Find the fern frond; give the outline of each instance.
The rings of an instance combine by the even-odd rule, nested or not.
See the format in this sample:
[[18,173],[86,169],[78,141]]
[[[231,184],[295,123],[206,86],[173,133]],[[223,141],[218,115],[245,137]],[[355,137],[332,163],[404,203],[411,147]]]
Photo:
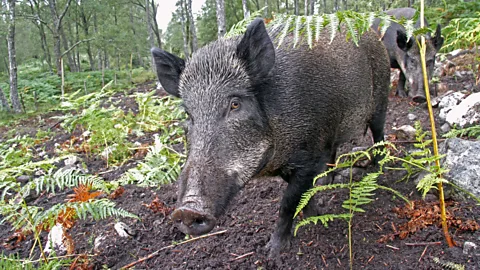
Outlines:
[[67,203],[66,206],[73,208],[76,212],[77,216],[81,219],[86,219],[88,213],[96,220],[105,219],[110,216],[121,217],[128,217],[132,218],[139,219],[139,217],[123,209],[115,208],[115,203],[107,199],[98,199],[100,200],[95,200],[87,202],[77,202]]
[[91,186],[95,190],[101,190],[108,193],[109,189],[107,183],[102,179],[97,176],[91,175],[86,175],[79,171],[75,169],[60,169],[54,172],[52,168],[47,174],[38,178],[34,180],[36,193],[40,193],[43,189],[49,192],[55,193],[55,188],[62,189],[76,187],[81,184]]
[[337,16],[337,14],[333,13],[328,15],[330,27],[330,43],[333,42],[334,39],[338,30],[339,20]]
[[307,40],[309,48],[311,48],[313,47],[313,43],[312,24],[312,16],[307,16],[306,19],[307,36]]
[[3,190],[1,194],[0,201],[4,201],[5,200],[7,195],[11,195],[11,193],[9,193],[10,190],[17,193],[20,188],[20,184],[18,182],[12,181],[1,181],[0,184],[0,190]]
[[454,270],[465,270],[465,266],[461,264],[457,264],[452,262],[443,262],[437,257],[433,257],[433,261],[437,264],[441,266],[445,269]]
[[321,222],[324,227],[328,227],[328,223],[334,220],[335,219],[341,219],[348,220],[352,218],[351,214],[346,213],[344,214],[330,214],[318,216],[308,217],[304,219],[297,223],[296,227],[295,228],[294,233],[295,237],[299,228],[312,223],[316,225],[319,221]]
[[388,28],[391,24],[392,17],[388,15],[385,14],[380,16],[379,19],[381,19],[381,23],[382,25],[380,33],[382,38],[386,32]]
[[318,42],[320,38],[320,34],[322,29],[323,29],[323,24],[324,20],[323,16],[319,15],[315,16],[316,20],[315,33],[315,41]]
[[414,22],[412,19],[408,19],[405,23],[404,25],[406,33],[407,38],[407,42],[412,36],[414,31],[415,31]]
[[437,189],[437,185],[440,183],[448,183],[447,179],[441,178],[434,174],[431,173],[426,175],[423,179],[421,179],[417,185],[417,190],[421,192],[423,197],[424,199],[429,190],[433,188]]
[[347,37],[353,38],[352,39],[352,41],[358,46],[359,39],[358,38],[358,32],[356,28],[352,19],[348,17],[345,17],[345,24],[346,22],[348,32],[347,33]]
[[315,186],[313,187],[307,191],[308,192],[303,193],[298,206],[294,215],[294,217],[296,217],[308,203],[313,196],[317,193],[323,191],[334,189],[346,188],[350,188],[348,184],[327,184],[329,185]]
[[294,42],[293,47],[296,47],[298,43],[300,40],[300,31],[302,27],[302,16],[298,16],[296,19],[294,33]]
[[280,47],[283,43],[284,40],[289,32],[290,26],[293,20],[293,16],[287,16],[287,19],[283,28],[282,34],[280,36],[278,41],[278,45],[277,48],[281,48]]

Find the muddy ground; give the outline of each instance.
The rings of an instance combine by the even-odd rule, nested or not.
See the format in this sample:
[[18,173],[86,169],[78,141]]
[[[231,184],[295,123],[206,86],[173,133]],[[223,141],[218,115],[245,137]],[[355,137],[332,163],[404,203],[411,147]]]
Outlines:
[[[292,242],[291,248],[283,252],[279,260],[270,260],[264,247],[270,238],[278,214],[279,202],[286,184],[280,178],[263,178],[252,180],[233,200],[225,215],[219,221],[213,232],[226,232],[168,248],[189,238],[174,227],[170,218],[161,213],[155,213],[145,206],[157,198],[168,207],[174,207],[176,200],[176,183],[154,189],[141,188],[133,185],[125,186],[125,193],[114,200],[117,206],[139,216],[142,220],[126,219],[119,220],[130,226],[133,236],[125,238],[119,237],[114,228],[116,220],[112,218],[98,222],[90,220],[78,222],[70,231],[75,244],[75,253],[96,254],[89,258],[89,266],[93,269],[118,269],[157,251],[156,256],[137,264],[134,269],[349,269],[348,223],[339,220],[331,222],[327,228],[319,224],[301,228]],[[462,264],[468,269],[480,269],[480,257],[468,257],[462,253],[463,242],[470,241],[480,244],[480,232],[453,226],[449,229],[458,247],[448,248],[438,222],[432,221],[426,228],[415,230],[403,239],[399,238],[402,226],[409,220],[399,215],[399,208],[404,206],[405,202],[387,191],[377,191],[373,202],[363,208],[367,211],[355,216],[352,222],[354,269],[444,269],[433,258],[438,258],[442,263],[452,262]],[[425,106],[413,103],[408,99],[394,97],[391,93],[385,134],[393,134],[392,128],[406,124],[413,125],[414,121],[408,119],[408,113],[415,114],[425,128],[429,128],[428,113]],[[38,117],[24,120],[17,126],[18,134],[35,134],[38,129],[53,129],[56,137],[46,143],[46,151],[53,151],[52,143],[66,141],[71,135],[61,130],[52,117],[56,112],[43,116],[41,122]],[[465,224],[468,220],[480,222],[480,208],[472,201],[454,197],[448,201],[448,209],[456,219]],[[379,178],[379,183],[399,191],[411,200],[421,200],[413,181],[398,182],[404,175],[403,171],[389,171]],[[99,174],[109,180],[116,179],[140,159],[132,160],[115,169],[108,168],[102,159],[82,157],[90,172]],[[333,191],[320,195],[319,204],[323,213],[337,213],[342,211],[341,204],[348,194],[343,191]],[[474,75],[467,75],[462,78],[447,76],[441,78],[440,94],[446,90],[473,90]],[[34,204],[45,208],[64,200],[71,191],[53,195],[43,194],[34,200]],[[0,252],[19,254],[21,258],[27,258],[34,242],[31,236],[14,249],[0,248]],[[0,226],[0,239],[2,243],[13,233],[7,223]],[[428,194],[425,202],[417,201],[416,205],[428,204],[428,209],[435,209],[436,196]],[[145,92],[155,87],[153,82],[134,87],[130,92]],[[123,100],[124,106],[133,106],[134,102],[119,93],[118,99]],[[94,239],[100,236],[105,237],[99,247],[94,249]],[[152,143],[154,137],[150,134],[141,139],[143,143]],[[400,149],[413,147],[409,141],[397,144]],[[367,136],[360,145],[368,146],[371,139]],[[46,241],[47,232],[40,235],[43,245]],[[342,148],[348,150],[357,145],[348,144]]]

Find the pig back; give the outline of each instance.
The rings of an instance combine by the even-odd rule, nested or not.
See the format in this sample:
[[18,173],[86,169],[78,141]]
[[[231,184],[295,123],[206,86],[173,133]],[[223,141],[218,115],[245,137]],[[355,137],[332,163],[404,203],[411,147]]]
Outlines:
[[[358,47],[350,40],[346,41],[345,34],[339,33],[330,44],[329,33],[323,33],[321,39],[311,50],[306,44],[294,48],[284,45],[276,50],[276,61],[272,83],[272,87],[265,93],[265,107],[275,139],[277,154],[283,156],[280,160],[284,161],[296,151],[316,149],[321,152],[327,147],[341,143],[363,134],[372,118],[379,110],[385,110],[389,88],[389,70],[386,49],[373,31],[362,35]],[[284,44],[289,44],[290,40],[286,40]]]

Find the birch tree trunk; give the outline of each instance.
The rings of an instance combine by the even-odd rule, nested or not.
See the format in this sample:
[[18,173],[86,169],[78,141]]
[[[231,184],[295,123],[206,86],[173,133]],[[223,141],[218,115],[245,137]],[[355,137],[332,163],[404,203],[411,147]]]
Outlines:
[[[145,5],[146,21],[148,33],[148,37],[150,49],[154,47],[155,47],[155,42],[154,37],[152,24],[151,20],[150,5],[150,0],[146,0]],[[154,72],[155,72],[155,63],[153,57],[151,57],[151,66]]]
[[308,16],[308,8],[309,4],[308,6],[308,0],[305,0],[304,3],[304,15],[307,16]]
[[191,50],[192,54],[197,50],[198,46],[196,30],[195,26],[195,22],[193,17],[192,4],[192,0],[187,0],[187,12],[188,20],[190,23],[190,28],[189,26],[191,37]]
[[2,88],[0,86],[0,110],[6,111],[9,112],[10,110],[10,109],[9,105]]
[[226,32],[226,28],[225,9],[224,0],[216,0],[216,13],[218,29],[218,38],[220,38],[224,36]]
[[8,11],[7,15],[8,19],[8,29],[7,38],[9,65],[9,72],[10,94],[10,98],[13,110],[16,113],[21,113],[22,111],[21,105],[18,92],[17,81],[17,65],[16,61],[15,40],[15,0],[7,0],[7,7]]
[[244,13],[244,19],[248,18],[250,15],[250,11],[247,4],[247,0],[242,0],[242,5]]
[[180,6],[181,4],[180,13],[180,18],[182,29],[183,42],[183,46],[184,50],[185,58],[187,58],[190,56],[188,48],[187,30],[185,14],[185,0],[180,0]]
[[61,65],[60,60],[62,56],[61,49],[61,35],[60,30],[63,18],[68,10],[69,6],[70,6],[71,0],[67,0],[67,2],[64,7],[63,11],[59,14],[57,12],[56,4],[56,0],[49,0],[48,2],[50,9],[52,17],[53,22],[52,35],[54,46],[54,54],[56,59],[57,74],[61,76]]

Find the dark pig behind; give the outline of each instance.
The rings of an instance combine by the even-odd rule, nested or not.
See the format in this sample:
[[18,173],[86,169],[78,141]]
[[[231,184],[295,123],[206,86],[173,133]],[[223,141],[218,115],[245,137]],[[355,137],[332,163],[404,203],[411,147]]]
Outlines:
[[178,205],[171,217],[185,234],[197,235],[206,233],[214,228],[217,218],[224,213],[230,200],[250,179],[262,175],[280,175],[288,184],[281,202],[279,219],[269,243],[270,256],[274,256],[289,242],[294,213],[302,194],[310,188],[314,177],[326,169],[326,164],[333,161],[338,145],[364,133],[369,126],[376,142],[383,140],[383,132],[389,87],[389,69],[386,50],[375,33],[369,32],[362,37],[358,47],[345,40],[345,35],[339,34],[330,44],[328,32],[312,50],[304,44],[293,49],[288,39],[281,48],[275,49],[262,19],[255,19],[242,37],[218,40],[198,50],[187,62],[167,52],[156,48],[152,49],[159,80],[167,92],[183,99],[185,110],[189,116],[187,125],[188,157],[179,178]]
[[[401,69],[396,91],[396,95],[403,97],[408,97],[405,88],[405,81],[409,89],[408,96],[412,97],[414,102],[422,103],[426,101],[424,90],[424,84],[420,56],[420,49],[413,36],[407,41],[406,31],[404,27],[398,23],[392,22],[382,38],[389,55],[390,63],[391,68]],[[435,64],[435,58],[436,54],[440,49],[443,44],[440,25],[437,25],[436,33],[434,37],[426,36],[426,63],[428,79],[430,82]],[[385,13],[392,16],[397,19],[405,18],[410,20],[414,17],[416,10],[412,8],[399,8],[385,11]],[[380,27],[379,29],[380,20],[376,19],[371,27],[380,34]],[[420,20],[416,21],[415,28],[420,28]],[[424,25],[428,26],[427,20]]]

